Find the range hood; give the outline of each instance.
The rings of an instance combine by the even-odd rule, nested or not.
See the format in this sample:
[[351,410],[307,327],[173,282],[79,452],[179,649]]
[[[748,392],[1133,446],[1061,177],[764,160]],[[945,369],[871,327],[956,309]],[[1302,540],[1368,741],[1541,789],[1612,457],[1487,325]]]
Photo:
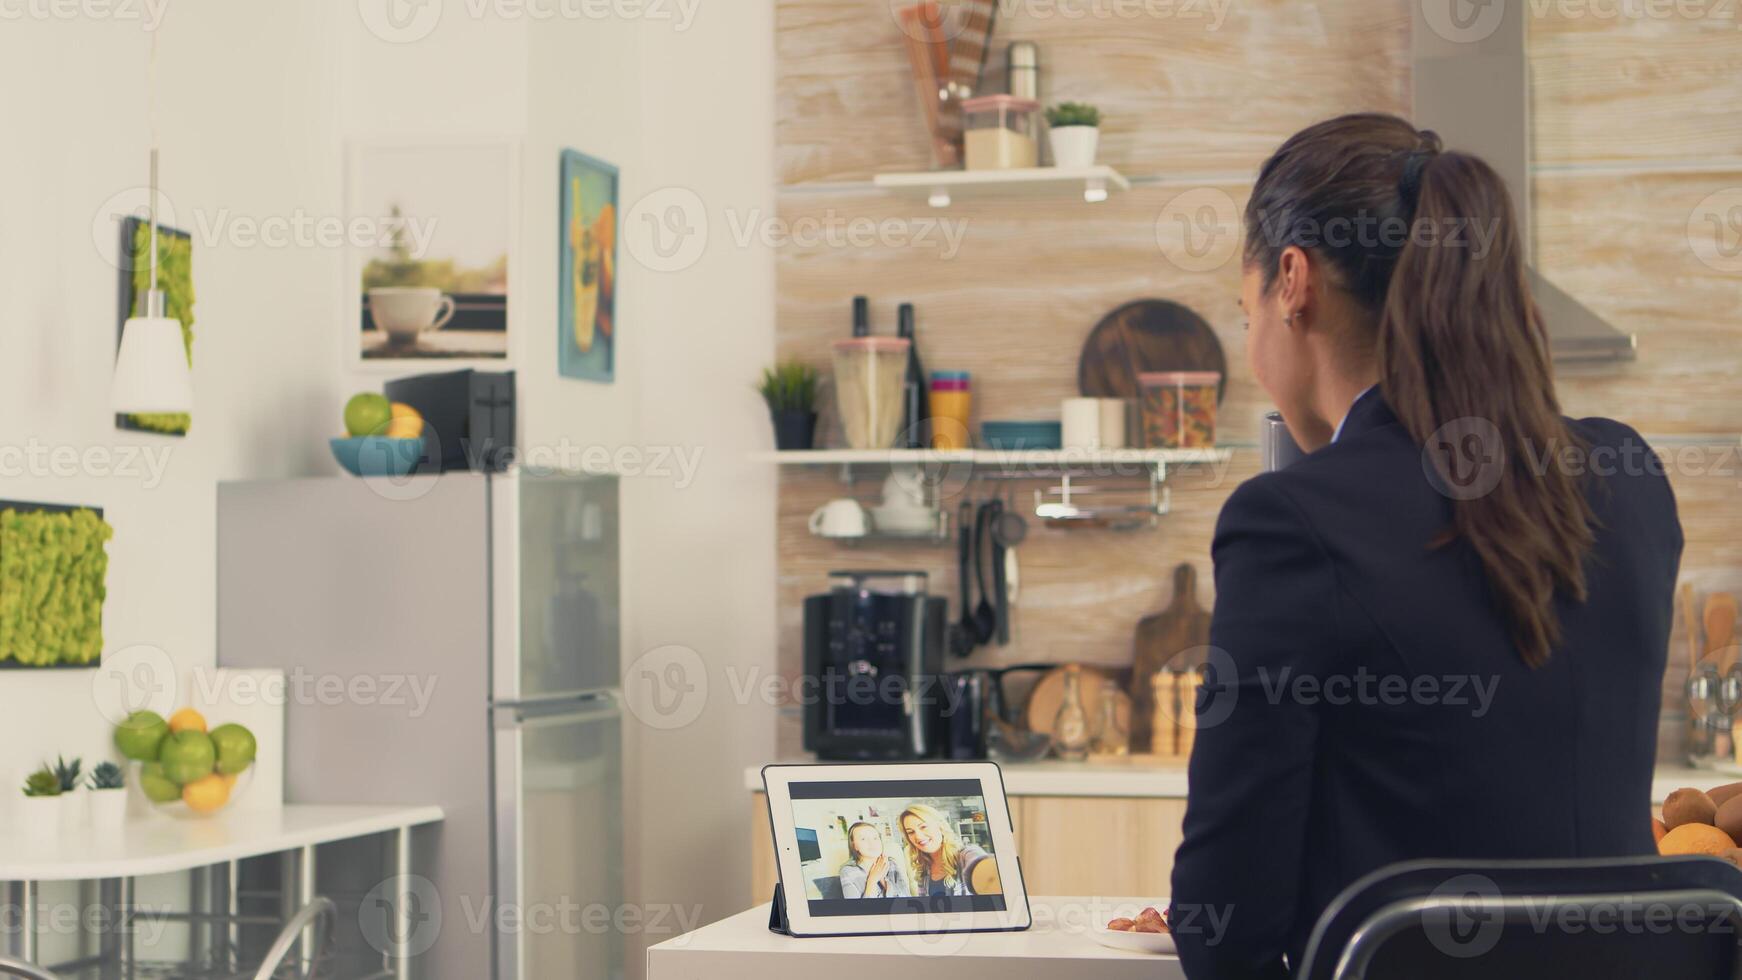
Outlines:
[[[1511,191],[1527,255],[1533,253],[1530,157],[1531,135],[1529,73],[1526,55],[1526,3],[1472,3],[1468,0],[1417,0],[1412,7],[1413,121],[1417,127],[1436,130],[1447,147],[1480,155],[1502,175]],[[1607,322],[1532,268],[1531,286],[1549,333],[1552,358],[1559,362],[1633,360],[1636,338]]]

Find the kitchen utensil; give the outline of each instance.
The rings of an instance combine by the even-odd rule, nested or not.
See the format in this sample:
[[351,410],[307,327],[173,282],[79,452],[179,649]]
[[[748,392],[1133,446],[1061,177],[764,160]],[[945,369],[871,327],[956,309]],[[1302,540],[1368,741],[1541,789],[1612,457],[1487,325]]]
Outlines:
[[1101,446],[1100,431],[1101,425],[1100,400],[1095,398],[1079,397],[1063,399],[1061,406],[1062,448],[1076,450],[1098,450]]
[[976,513],[974,523],[973,551],[975,563],[975,584],[980,594],[980,600],[974,614],[975,637],[977,645],[984,645],[992,641],[997,633],[997,612],[991,600],[991,583],[987,565],[987,553],[990,547],[989,528],[993,505],[990,501],[981,503]]
[[964,501],[957,509],[959,617],[949,630],[947,640],[949,650],[955,656],[964,657],[970,654],[977,645],[977,631],[973,615],[971,570],[973,551],[973,509],[971,504]]
[[850,498],[841,498],[824,503],[811,514],[807,525],[810,533],[819,537],[830,538],[856,538],[865,536],[869,529],[869,519],[864,509],[857,501]]
[[1689,670],[1685,686],[1689,713],[1688,752],[1691,761],[1709,757],[1712,750],[1711,727],[1707,724],[1708,716],[1716,710],[1717,686],[1714,677],[1703,671],[1701,665],[1703,645],[1699,619],[1696,614],[1695,594],[1692,583],[1684,583],[1680,592],[1680,606],[1687,644]]
[[873,336],[839,340],[832,343],[832,360],[838,410],[848,446],[855,449],[883,449],[892,447],[900,433],[903,415],[903,385],[911,343],[905,339]]
[[1737,619],[1737,604],[1733,595],[1726,593],[1713,593],[1706,598],[1702,618],[1705,634],[1706,657],[1715,659],[1714,655],[1727,659],[1733,659],[1734,632]]
[[947,758],[959,760],[986,758],[989,726],[996,716],[997,682],[994,671],[980,669],[949,673],[943,678],[946,700],[942,712],[945,733],[944,744]]
[[329,443],[335,460],[348,472],[355,476],[372,477],[401,477],[412,473],[417,467],[424,454],[425,442],[421,437],[401,438],[382,436],[359,436],[355,437],[333,437]]
[[1007,552],[995,531],[1003,512],[1003,501],[995,497],[990,503],[992,511],[988,526],[988,546],[990,550],[990,569],[993,587],[992,591],[995,614],[996,643],[1000,646],[1007,646],[1010,641],[1010,620],[1006,573]]
[[1117,757],[1129,754],[1129,732],[1119,724],[1116,711],[1118,700],[1116,691],[1103,691],[1097,728],[1090,750],[1091,755],[1106,757]]
[[1106,690],[1106,684],[1110,681],[1115,683],[1114,694],[1119,700],[1115,710],[1121,726],[1129,732],[1131,723],[1130,698],[1117,689],[1117,682],[1123,679],[1112,670],[1101,666],[1085,664],[1064,664],[1049,670],[1038,680],[1029,694],[1023,715],[1030,730],[1050,735],[1054,734],[1054,722],[1063,699],[1066,671],[1073,667],[1079,670],[1083,683],[1082,697],[1085,710],[1091,718],[1100,718],[1100,700]]
[[[1261,424],[1261,469],[1266,472],[1283,469],[1304,455],[1288,430],[1280,412],[1273,411],[1265,414]],[[1687,585],[1688,601],[1689,623],[1692,624],[1691,585]],[[1694,660],[1689,660],[1691,669]]]
[[1189,759],[1194,744],[1197,724],[1197,700],[1204,678],[1197,670],[1187,670],[1177,674],[1175,678],[1176,705],[1175,748],[1177,755]]
[[958,0],[956,7],[960,19],[950,51],[949,81],[957,98],[965,100],[974,96],[980,91],[988,42],[991,34],[997,6],[996,0]]
[[1090,715],[1083,703],[1082,672],[1079,664],[1064,667],[1063,691],[1059,708],[1056,713],[1052,730],[1055,754],[1058,758],[1069,761],[1079,761],[1086,757],[1094,733],[1091,727]]
[[981,423],[981,443],[991,449],[1019,451],[1060,449],[1062,444],[1062,425],[1055,421],[1032,421],[994,420]]
[[1218,402],[1226,394],[1227,360],[1215,332],[1201,316],[1177,302],[1155,299],[1145,299],[1124,304],[1107,314],[1090,332],[1084,344],[1078,367],[1078,392],[1084,396],[1134,399],[1139,396],[1138,374],[1155,371],[1218,371],[1224,376],[1218,391]]
[[1196,598],[1197,572],[1191,563],[1180,563],[1173,571],[1172,599],[1163,611],[1141,618],[1135,630],[1133,667],[1129,690],[1133,705],[1131,743],[1133,752],[1165,751],[1163,746],[1154,744],[1154,738],[1171,741],[1171,733],[1153,732],[1152,723],[1156,706],[1152,678],[1163,669],[1196,670],[1206,659],[1211,615]]
[[1020,513],[1011,508],[1008,501],[1004,501],[993,523],[992,532],[994,540],[1003,550],[1002,572],[1004,581],[1004,598],[1007,605],[1013,606],[1017,603],[1020,589],[1020,576],[1017,548],[1026,539],[1027,523]]
[[940,169],[954,169],[961,164],[960,140],[960,101],[955,97],[948,79],[948,43],[943,28],[943,12],[939,3],[927,1],[901,9],[898,13],[910,65],[912,79],[926,129],[931,138],[934,163]]
[[1003,762],[1023,762],[1034,761],[1045,757],[1051,752],[1053,743],[1050,735],[1036,732],[1002,721],[996,721],[989,727],[987,735],[987,756],[993,760]]

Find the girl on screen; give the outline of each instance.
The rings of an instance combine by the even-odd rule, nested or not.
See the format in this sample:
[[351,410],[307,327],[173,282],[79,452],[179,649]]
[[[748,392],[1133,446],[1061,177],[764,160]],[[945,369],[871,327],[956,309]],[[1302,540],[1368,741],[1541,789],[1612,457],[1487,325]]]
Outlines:
[[847,834],[847,846],[851,860],[840,868],[839,877],[843,898],[862,898],[904,897],[909,895],[905,875],[897,863],[884,854],[884,842],[880,831],[871,823],[860,821],[849,826]]
[[934,807],[915,802],[903,810],[898,818],[909,860],[909,872],[915,895],[954,896],[973,894],[969,873],[976,864],[989,856],[986,851],[975,845],[964,845],[944,814]]

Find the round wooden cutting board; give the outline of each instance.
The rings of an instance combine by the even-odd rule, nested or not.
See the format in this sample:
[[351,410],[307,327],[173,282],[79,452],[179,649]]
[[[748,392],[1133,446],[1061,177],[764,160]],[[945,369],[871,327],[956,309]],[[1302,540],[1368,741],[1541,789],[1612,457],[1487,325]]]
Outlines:
[[1190,308],[1169,300],[1145,299],[1126,303],[1103,317],[1090,332],[1080,355],[1078,377],[1080,393],[1085,397],[1138,398],[1137,374],[1155,371],[1216,371],[1222,375],[1217,401],[1225,395],[1227,384],[1227,362],[1221,343],[1208,323]]

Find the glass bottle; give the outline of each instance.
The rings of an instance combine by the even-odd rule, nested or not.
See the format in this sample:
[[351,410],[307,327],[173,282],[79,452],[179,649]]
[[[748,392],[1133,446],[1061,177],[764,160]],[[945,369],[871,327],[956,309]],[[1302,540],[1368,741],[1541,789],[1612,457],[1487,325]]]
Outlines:
[[1117,712],[1119,701],[1119,692],[1115,685],[1108,683],[1103,688],[1101,699],[1101,716],[1099,729],[1095,737],[1091,751],[1093,755],[1122,756],[1129,753],[1129,732],[1119,723]]
[[1064,680],[1065,688],[1060,707],[1055,717],[1053,730],[1054,750],[1057,757],[1064,760],[1079,761],[1086,757],[1091,740],[1088,720],[1081,695],[1079,669],[1073,665],[1066,669]]
[[898,337],[909,340],[908,359],[903,387],[903,427],[902,444],[904,448],[923,449],[930,445],[927,422],[929,414],[927,377],[921,360],[915,335],[914,308],[911,303],[902,303],[898,309]]

